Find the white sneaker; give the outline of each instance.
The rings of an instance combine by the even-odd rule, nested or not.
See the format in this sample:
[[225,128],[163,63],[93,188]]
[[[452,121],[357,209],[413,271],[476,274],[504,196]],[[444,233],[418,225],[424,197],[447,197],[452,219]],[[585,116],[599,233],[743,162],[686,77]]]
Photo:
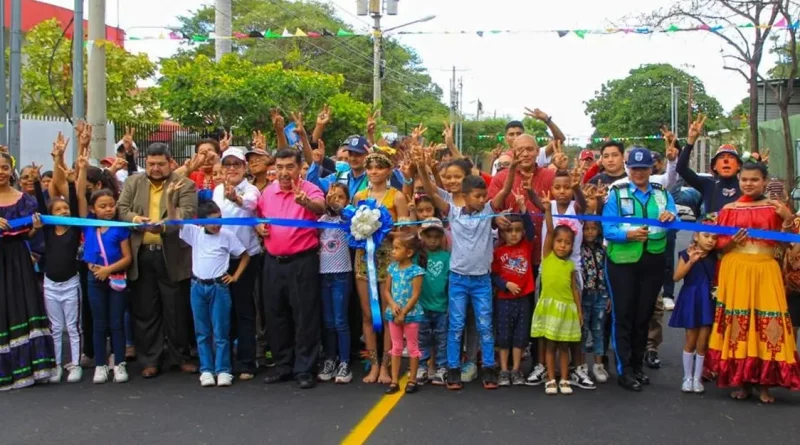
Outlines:
[[232,385],[233,377],[233,375],[228,373],[220,373],[217,377],[217,386],[220,387],[227,387]]
[[208,387],[215,386],[216,384],[215,380],[214,375],[208,372],[202,372],[199,378],[202,387]]
[[609,377],[609,376],[602,363],[593,365],[593,372],[595,379],[597,383],[606,383]]
[[82,367],[71,364],[66,367],[68,372],[67,381],[69,383],[79,383],[82,379]]
[[675,308],[675,303],[673,299],[672,298],[665,297],[663,300],[664,310],[667,311],[671,311]]
[[114,383],[123,383],[128,382],[129,378],[126,367],[126,362],[122,362],[114,367],[114,380],[113,378]]
[[541,384],[545,381],[546,367],[542,364],[537,364],[531,372],[527,379],[525,384],[529,386],[537,386]]
[[681,391],[684,393],[691,393],[693,390],[693,379],[689,378],[684,378],[682,382]]
[[428,371],[426,367],[424,366],[419,366],[419,367],[416,374],[416,381],[418,385],[423,385],[428,382]]
[[49,378],[48,382],[51,383],[59,383],[61,382],[62,374],[62,367],[59,365],[57,365],[51,377]]
[[102,384],[108,382],[108,373],[109,371],[107,366],[103,365],[104,366],[99,366],[95,367],[95,371],[93,379],[93,383],[98,384]]
[[405,358],[409,358],[409,354],[407,346],[406,348],[405,346],[402,352],[402,357]]
[[575,370],[571,373],[570,378],[570,383],[575,385],[582,389],[592,390],[596,389],[596,385],[591,379],[588,374],[588,366],[586,363],[575,368]]
[[335,377],[336,369],[336,362],[330,359],[325,361],[323,365],[323,369],[319,373],[317,377],[320,381],[327,382]]
[[352,379],[352,373],[349,368],[348,364],[344,362],[340,362],[337,371],[335,379],[335,383],[339,384],[343,384],[350,383]]
[[700,379],[696,378],[692,380],[692,391],[697,394],[701,394],[705,392],[705,388]]

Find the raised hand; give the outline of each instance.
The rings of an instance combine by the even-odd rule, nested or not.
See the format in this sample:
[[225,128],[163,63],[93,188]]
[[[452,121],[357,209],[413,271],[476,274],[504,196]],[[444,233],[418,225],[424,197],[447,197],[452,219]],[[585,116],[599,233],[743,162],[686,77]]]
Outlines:
[[491,151],[492,161],[493,161],[497,160],[502,154],[504,148],[502,144],[498,144],[495,149]]
[[278,132],[282,132],[285,126],[285,120],[281,113],[280,108],[274,108],[270,110],[270,117],[273,127],[274,131]]
[[698,248],[693,246],[688,249],[687,252],[689,256],[689,263],[693,264],[700,260],[702,258],[703,254],[702,250]]
[[188,162],[188,166],[187,167],[189,171],[195,171],[199,169],[207,162],[208,158],[208,152],[204,151],[200,151],[193,156]]
[[425,166],[425,154],[421,146],[415,143],[411,148],[411,158],[414,163],[418,168]]
[[32,227],[37,230],[41,229],[44,225],[41,219],[41,215],[38,213],[34,213],[32,216]]
[[300,184],[300,180],[296,181],[293,181],[292,186],[292,190],[295,197],[295,202],[300,205],[304,207],[310,202],[310,199],[305,192],[301,190]]
[[76,130],[79,135],[79,148],[82,149],[89,146],[91,142],[92,132],[92,126],[83,121],[79,121],[76,126]]
[[704,124],[706,120],[706,116],[701,113],[697,117],[694,122],[690,125],[688,133],[688,144],[693,145],[696,141],[702,134]]
[[219,143],[221,152],[225,151],[229,148],[232,141],[232,135],[227,131],[223,131],[223,135],[221,139],[220,137]]
[[572,188],[582,187],[581,186],[583,174],[582,170],[576,162],[576,166],[572,170],[570,174],[571,184]]
[[253,149],[266,150],[266,136],[260,131],[253,131],[252,135],[253,141]]
[[666,147],[665,151],[667,159],[671,162],[676,160],[679,154],[679,152],[677,148],[676,148],[674,144],[671,144]]
[[84,170],[88,169],[89,165],[89,151],[88,146],[82,148],[79,156],[77,160],[77,165],[80,170]]
[[421,122],[420,125],[417,127],[412,131],[412,139],[416,140],[420,140],[420,139],[424,134],[427,130],[427,129]]
[[167,196],[170,200],[180,189],[182,189],[186,183],[185,177],[180,179],[172,182],[168,184],[167,191]]
[[380,109],[374,111],[371,115],[368,116],[367,121],[367,134],[374,134],[377,128],[377,121],[380,117]]
[[295,127],[294,132],[299,135],[305,133],[304,123],[303,118],[303,113],[298,111],[299,112],[294,112],[290,113],[291,119],[295,122]]
[[664,125],[660,126],[660,131],[664,139],[665,143],[665,151],[674,145],[675,137],[673,133]]
[[321,126],[325,126],[329,124],[331,120],[331,109],[328,104],[324,104],[323,107],[317,116],[316,124]]
[[131,155],[133,152],[133,138],[135,133],[135,129],[130,127],[126,127],[125,132],[122,139],[122,143],[126,153]]
[[238,202],[239,197],[235,187],[226,179],[224,186],[224,194],[225,198],[229,200],[234,202]]
[[783,221],[787,221],[792,220],[794,216],[791,211],[782,201],[770,199],[768,200],[768,204],[774,207],[778,216],[780,216]]
[[518,210],[522,213],[524,213],[527,211],[526,200],[526,195],[522,194],[513,193]]
[[70,139],[64,137],[63,132],[59,132],[56,139],[53,143],[53,148],[51,154],[54,161],[62,159]]
[[73,183],[75,182],[77,177],[76,172],[75,170],[71,169],[66,169],[60,164],[56,164],[55,168],[57,168],[61,170],[66,178],[67,182]]
[[38,183],[41,179],[41,170],[43,166],[41,165],[37,165],[36,162],[32,162],[31,165],[32,169],[33,181]]
[[533,109],[535,110],[530,110],[532,109],[526,107],[525,110],[525,116],[531,117],[542,121],[547,121],[549,118],[549,116],[541,110],[537,108]]
[[448,146],[454,145],[453,129],[450,123],[446,121],[444,123],[444,127],[442,135],[443,135],[444,141]]

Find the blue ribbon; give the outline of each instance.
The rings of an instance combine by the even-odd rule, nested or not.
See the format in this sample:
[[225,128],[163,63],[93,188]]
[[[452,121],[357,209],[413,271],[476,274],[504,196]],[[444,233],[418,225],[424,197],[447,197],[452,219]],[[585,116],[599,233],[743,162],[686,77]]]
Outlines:
[[[341,214],[348,223],[331,223],[305,220],[248,218],[227,218],[193,219],[176,221],[168,220],[162,223],[167,225],[186,224],[236,225],[253,226],[261,223],[289,227],[321,229],[325,228],[346,230],[349,234],[350,227],[349,221],[358,209],[350,205]],[[735,227],[676,221],[665,223],[652,219],[602,216],[596,215],[558,215],[559,218],[569,218],[584,221],[594,221],[605,223],[644,225],[664,228],[670,230],[680,230],[696,232],[704,232],[732,236],[740,229]],[[82,227],[123,227],[132,228],[153,226],[152,224],[136,223],[108,220],[41,215],[43,224]],[[749,238],[775,241],[785,243],[800,243],[800,234],[754,229],[747,229]],[[408,226],[422,224],[422,221],[413,221],[392,223],[391,216],[382,206],[381,211],[381,229],[372,236],[377,247],[393,226]],[[11,231],[15,231],[32,224],[32,217],[28,216],[8,221]],[[477,219],[492,218],[510,214],[491,214],[487,215],[461,216],[463,218],[473,218]],[[356,248],[366,249],[366,240],[356,241],[351,236],[350,245]],[[543,214],[531,214],[543,218]],[[358,204],[363,205],[366,201]]]
[[[368,277],[370,306],[373,328],[375,332],[382,332],[382,313],[380,307],[380,295],[378,289],[378,280],[376,266],[375,254],[376,250],[391,231],[394,225],[391,215],[387,209],[372,198],[359,202],[357,206],[348,205],[342,212],[342,218],[346,227],[345,229],[349,235],[349,245],[354,248],[366,250],[366,260]],[[371,210],[378,210],[380,213],[380,228],[370,237],[364,240],[357,240],[350,233],[350,227],[352,219],[355,215],[357,210],[364,208]]]

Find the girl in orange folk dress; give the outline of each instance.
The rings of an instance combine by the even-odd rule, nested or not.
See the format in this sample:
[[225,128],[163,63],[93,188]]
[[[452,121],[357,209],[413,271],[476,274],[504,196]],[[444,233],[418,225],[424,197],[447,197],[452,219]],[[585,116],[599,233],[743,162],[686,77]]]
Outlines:
[[718,373],[718,386],[738,388],[730,395],[736,400],[750,397],[754,384],[758,389],[760,401],[773,404],[774,400],[768,387],[778,386],[800,391],[800,368],[793,329],[788,311],[780,263],[774,259],[776,242],[749,238],[746,229],[778,230],[791,231],[793,220],[792,212],[780,202],[764,196],[768,170],[763,164],[745,163],[740,174],[740,185],[743,195],[740,199],[724,207],[719,216],[719,225],[742,228],[735,236],[719,236],[717,246],[723,254],[720,267],[716,311],[705,364],[708,371]]

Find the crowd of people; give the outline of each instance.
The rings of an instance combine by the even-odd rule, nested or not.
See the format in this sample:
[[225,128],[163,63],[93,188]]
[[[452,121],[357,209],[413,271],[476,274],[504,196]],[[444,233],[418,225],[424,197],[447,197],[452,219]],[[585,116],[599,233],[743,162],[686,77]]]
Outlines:
[[[309,136],[301,113],[292,113],[297,143],[290,145],[279,110],[271,112],[277,148],[270,152],[264,134],[254,131],[251,147],[231,147],[229,135],[197,142],[194,156],[179,166],[165,143],[150,144],[141,159],[130,129],[118,144],[116,158],[90,159],[91,126],[78,125],[78,159],[70,166],[64,160],[69,141],[59,134],[53,145],[53,170],[42,173],[36,164],[17,169],[7,151],[0,152],[0,389],[22,388],[37,383],[80,382],[84,367],[94,367],[93,383],[129,381],[128,362],[137,359],[144,379],[173,367],[198,376],[201,386],[224,386],[253,378],[266,366],[265,384],[294,380],[303,389],[321,382],[350,383],[359,356],[367,363],[362,382],[386,384],[386,393],[399,392],[403,357],[410,359],[405,393],[415,393],[426,382],[456,391],[479,374],[484,388],[543,384],[546,394],[571,394],[574,386],[590,390],[609,379],[609,355],[613,354],[618,385],[637,392],[650,383],[643,367],[658,368],[665,302],[672,299],[673,282],[684,281],[668,325],[686,330],[681,391],[704,393],[704,380],[735,389],[731,396],[741,400],[755,393],[764,404],[773,402],[770,387],[800,388],[795,329],[800,321],[797,248],[748,236],[748,228],[796,233],[796,218],[785,199],[768,190],[767,159],[754,154],[745,162],[733,146],[721,146],[711,160],[712,178],[701,177],[689,168],[691,150],[703,131],[704,117],[693,121],[683,148],[666,129],[664,154],[608,140],[596,155],[587,149],[571,160],[562,147],[564,135],[549,115],[538,109],[525,112],[548,126],[553,139],[542,148],[517,120],[505,126],[505,147],[494,151],[490,176],[461,154],[446,124],[443,144],[424,145],[424,126],[392,142],[376,136],[376,114],[368,118],[366,136],[352,135],[328,159],[322,137],[332,115],[326,105]],[[350,246],[342,211],[370,199],[386,210],[396,225],[373,254]],[[702,195],[701,220],[709,231],[698,230],[674,265],[675,230],[641,223],[641,217],[668,224],[678,216],[672,192],[680,177]],[[235,219],[294,220],[297,224],[228,224]],[[714,224],[741,228],[734,236],[716,235]],[[380,311],[373,311],[372,288],[378,289]],[[526,354],[533,364],[526,376],[522,367]],[[10,223],[31,216],[30,224]]]

